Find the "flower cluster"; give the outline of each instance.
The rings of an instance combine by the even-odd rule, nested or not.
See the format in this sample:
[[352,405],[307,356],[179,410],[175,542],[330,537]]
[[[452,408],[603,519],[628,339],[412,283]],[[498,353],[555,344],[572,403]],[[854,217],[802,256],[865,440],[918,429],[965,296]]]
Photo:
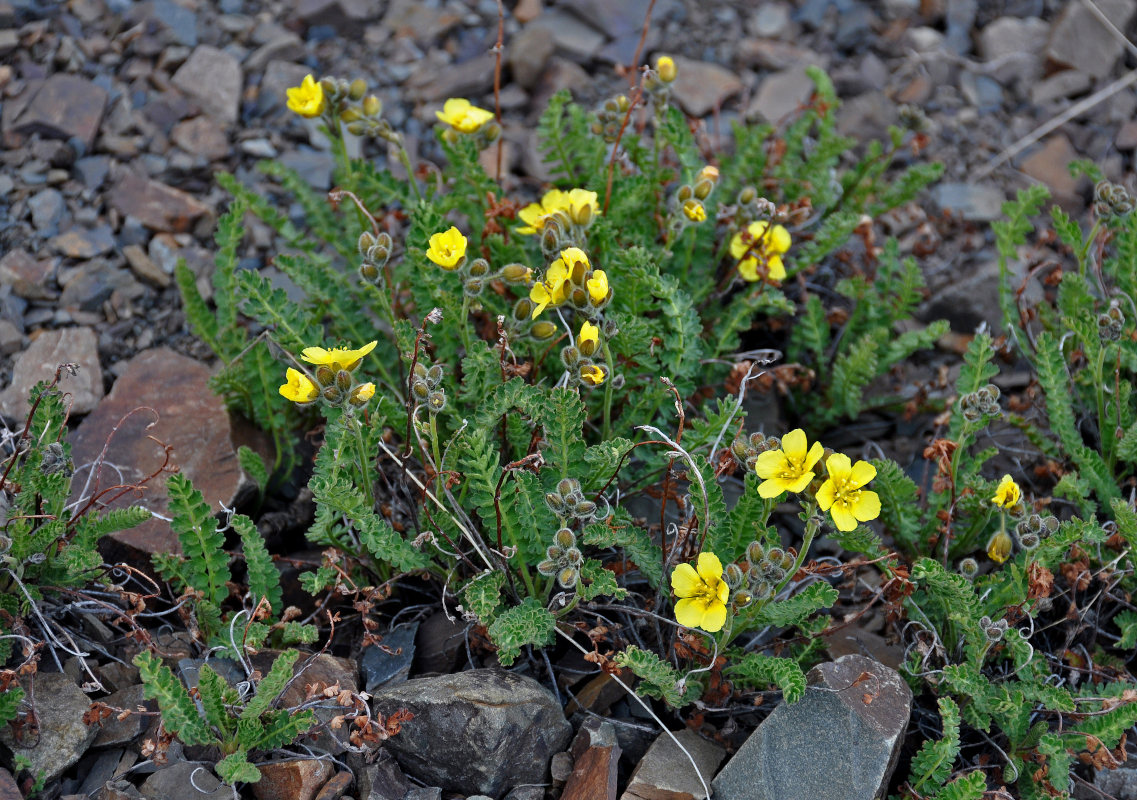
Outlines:
[[360,277],[366,282],[378,286],[382,278],[382,271],[389,261],[393,246],[392,238],[388,233],[380,232],[377,236],[365,230],[358,239],[357,246],[361,259],[359,270]]
[[583,559],[582,553],[576,545],[576,537],[572,530],[565,528],[560,528],[554,536],[554,544],[549,546],[546,551],[546,559],[538,564],[537,569],[539,573],[547,577],[555,576],[558,583],[563,589],[571,589],[577,584]]
[[1015,527],[1015,533],[1021,547],[1025,550],[1032,550],[1038,547],[1042,540],[1056,533],[1060,524],[1056,517],[1049,516],[1045,518],[1037,514],[1032,514],[1018,521]]
[[587,387],[600,386],[607,378],[607,368],[595,363],[591,358],[601,345],[599,328],[585,319],[574,344],[562,348],[561,355],[562,362],[570,374],[576,375],[580,385]]
[[430,261],[447,271],[457,272],[463,278],[463,291],[468,298],[479,297],[491,280],[501,277],[513,282],[528,281],[530,271],[521,264],[510,264],[498,271],[492,271],[487,261],[481,257],[468,261],[466,256],[468,247],[468,238],[452,225],[448,230],[433,234],[429,240],[429,245],[425,255]]
[[454,143],[459,137],[466,136],[474,137],[480,149],[498,139],[501,134],[501,127],[495,120],[495,113],[473,105],[466,98],[451,98],[446,101],[442,110],[436,112],[437,118],[447,126],[443,131],[443,138]]
[[445,390],[441,385],[444,374],[442,365],[436,364],[428,368],[420,362],[414,365],[411,392],[417,402],[421,405],[425,405],[430,414],[437,414],[445,409],[447,401]]
[[367,83],[361,79],[350,81],[333,77],[324,77],[317,81],[311,75],[307,75],[298,87],[290,87],[286,91],[288,109],[305,118],[323,117],[330,131],[338,132],[338,124],[342,122],[351,134],[359,136],[370,135],[394,142],[401,141],[400,137],[382,117],[382,103],[375,94],[367,95]]
[[546,494],[545,499],[547,504],[554,514],[563,519],[573,519],[588,523],[595,519],[597,507],[595,502],[585,499],[578,480],[571,478],[565,478],[558,482],[555,490]]
[[1124,328],[1125,318],[1116,300],[1111,302],[1108,311],[1099,315],[1097,321],[1099,337],[1103,342],[1120,341]]
[[532,203],[519,210],[518,216],[524,224],[516,232],[527,235],[540,235],[542,251],[548,257],[566,248],[578,247],[584,243],[587,230],[601,213],[596,192],[577,187],[567,192],[555,189],[546,192],[539,202]]
[[361,383],[356,381],[354,374],[364,358],[377,344],[376,340],[356,349],[339,347],[329,350],[319,347],[309,347],[302,351],[301,359],[315,366],[314,377],[292,368],[286,370],[287,382],[279,387],[280,395],[300,405],[308,405],[321,398],[328,404],[349,409],[365,405],[375,393],[375,385],[369,382]]
[[621,129],[624,125],[631,105],[630,99],[622,94],[606,100],[599,110],[597,110],[595,118],[591,125],[591,131],[596,135],[602,137],[606,144],[614,144],[619,138]]
[[643,87],[646,94],[651,100],[656,118],[661,117],[665,110],[671,95],[672,85],[677,77],[678,69],[673,59],[668,56],[661,56],[657,60],[654,68],[646,69],[643,79]]
[[543,280],[533,283],[528,299],[531,317],[535,318],[547,307],[551,305],[555,307],[568,303],[587,316],[594,317],[611,301],[612,290],[609,286],[606,273],[602,270],[593,269],[587,255],[583,250],[574,247],[562,250],[559,256],[547,269]]
[[792,242],[790,234],[785,227],[765,220],[758,220],[751,223],[732,237],[730,245],[730,253],[738,262],[737,271],[747,282],[754,282],[760,279],[768,281],[782,281],[787,275],[781,256],[788,251]]
[[758,458],[763,452],[780,448],[780,441],[775,437],[768,437],[759,431],[746,436],[741,436],[735,439],[731,446],[732,453],[740,465],[747,470],[752,470],[756,468]]
[[730,588],[723,578],[723,567],[718,557],[709,551],[698,554],[697,568],[687,564],[680,564],[673,571],[671,577],[672,590],[679,599],[675,607],[676,620],[682,625],[702,629],[711,633],[719,632],[725,625]]
[[998,402],[1000,395],[1000,390],[993,384],[987,384],[974,392],[966,394],[960,399],[960,408],[965,420],[974,422],[986,417],[995,417],[1002,413]]
[[[876,467],[862,459],[853,464],[847,455],[834,452],[825,462],[826,480],[818,487],[814,496],[820,508],[829,513],[836,528],[842,531],[853,531],[859,523],[877,519],[881,508],[878,493],[864,488],[876,475]],[[805,433],[799,428],[782,437],[780,448],[767,450],[756,457],[754,469],[764,482],[758,486],[760,495],[768,499],[777,497],[784,492],[797,493],[805,492],[816,476],[815,467],[825,452],[818,441],[808,448]]]
[[1134,199],[1124,187],[1106,180],[1102,180],[1095,185],[1093,210],[1099,217],[1112,216],[1125,216],[1132,212],[1136,206]]
[[760,542],[752,542],[747,549],[747,567],[744,576],[747,582],[750,597],[759,600],[765,599],[770,596],[784,580],[793,566],[794,554],[779,547],[765,549]]
[[673,210],[671,226],[673,232],[677,233],[688,224],[704,222],[708,217],[704,203],[713,191],[719,179],[719,172],[716,167],[707,165],[700,170],[693,182],[680,185],[673,196]]

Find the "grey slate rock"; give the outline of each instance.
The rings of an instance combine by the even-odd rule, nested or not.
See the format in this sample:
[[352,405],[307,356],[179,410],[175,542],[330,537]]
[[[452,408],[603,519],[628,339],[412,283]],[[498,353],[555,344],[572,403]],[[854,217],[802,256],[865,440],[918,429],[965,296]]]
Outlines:
[[373,693],[380,688],[402,682],[408,678],[415,651],[415,639],[419,626],[417,622],[410,625],[402,625],[384,635],[380,644],[371,646],[364,650],[360,663],[360,667],[366,692]]
[[141,787],[141,795],[152,800],[232,800],[233,792],[231,788],[222,784],[210,769],[210,765],[196,762],[177,761],[159,769],[147,778]]
[[781,703],[751,736],[712,782],[716,800],[872,800],[880,794],[894,770],[910,714],[912,695],[907,685],[897,672],[861,655],[849,655],[809,670],[806,695],[796,704]]
[[46,782],[52,782],[80,759],[89,747],[97,732],[96,727],[88,727],[82,719],[90,704],[89,699],[70,677],[62,673],[38,673],[34,678],[34,702],[39,724],[39,736],[32,742],[16,741],[10,727],[0,728],[0,741],[14,756],[19,755],[28,759],[32,774],[42,774]]
[[406,772],[427,784],[466,794],[481,793],[499,796],[517,784],[546,783],[551,755],[566,748],[572,731],[553,695],[532,679],[501,670],[482,669],[428,678],[418,678],[378,692],[373,699],[376,712],[387,715],[405,707],[415,718],[403,725],[400,734],[384,743]]

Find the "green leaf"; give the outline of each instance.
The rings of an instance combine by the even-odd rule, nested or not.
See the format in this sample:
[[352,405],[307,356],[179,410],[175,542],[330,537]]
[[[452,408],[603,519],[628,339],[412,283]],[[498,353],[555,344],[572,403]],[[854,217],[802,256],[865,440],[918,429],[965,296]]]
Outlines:
[[268,470],[260,455],[246,445],[240,445],[237,451],[238,461],[242,469],[256,484],[259,490],[263,492],[268,482]]
[[659,546],[653,542],[648,532],[634,524],[629,513],[625,509],[620,508],[615,510],[612,517],[608,520],[590,524],[584,529],[581,539],[582,543],[591,547],[604,548],[613,547],[622,548],[626,554],[635,564],[653,588],[658,588],[663,578],[662,552]]
[[134,658],[133,663],[138,667],[146,698],[157,700],[165,728],[187,745],[204,745],[216,743],[217,738],[199,714],[195,704],[184,687],[169,668],[147,651],[143,651]]
[[762,688],[771,683],[776,684],[782,692],[786,703],[796,703],[804,694],[806,686],[806,677],[797,661],[791,658],[782,658],[753,653],[748,653],[723,671],[737,683],[749,687]]
[[238,736],[243,743],[249,741],[249,747],[261,750],[271,750],[287,746],[292,743],[302,734],[308,731],[316,725],[318,720],[313,711],[309,709],[295,713],[287,709],[265,712],[255,726],[242,719],[242,724],[247,726],[245,731],[239,731]]
[[463,602],[465,610],[473,614],[484,624],[488,624],[493,621],[497,609],[501,603],[500,593],[507,577],[503,571],[487,571],[469,581],[463,589]]
[[618,585],[615,573],[607,569],[598,561],[594,559],[587,559],[583,562],[580,572],[580,579],[577,590],[582,600],[588,601],[601,596],[607,596],[621,599],[626,596],[627,591]]
[[986,778],[983,770],[977,769],[953,780],[935,794],[935,800],[982,800],[986,794]]
[[653,697],[664,700],[673,708],[680,708],[693,700],[701,694],[702,688],[697,681],[691,680],[681,685],[681,674],[654,653],[631,645],[616,655],[614,661],[617,666],[631,670],[642,682],[636,687],[636,693],[642,696]]
[[243,750],[238,750],[215,764],[215,772],[226,784],[233,785],[240,783],[256,783],[260,781],[261,775],[259,769],[247,760],[247,753]]
[[1113,621],[1121,631],[1121,638],[1117,645],[1118,648],[1124,651],[1132,651],[1137,645],[1137,612],[1126,610],[1118,613],[1114,616]]
[[491,640],[498,648],[498,660],[505,667],[511,666],[519,654],[523,646],[530,645],[541,647],[551,644],[554,638],[555,624],[555,617],[533,597],[527,597],[520,605],[510,608],[498,615],[488,628],[488,633]]
[[943,734],[941,738],[925,740],[912,760],[908,781],[914,792],[920,793],[926,786],[933,789],[942,786],[952,773],[952,768],[959,755],[960,745],[960,715],[958,705],[949,697],[940,697],[938,701]]
[[548,447],[544,450],[548,463],[563,477],[568,477],[575,469],[576,464],[583,459],[584,448],[582,430],[586,415],[586,410],[577,391],[569,388],[561,388],[550,391],[542,423],[545,430]]
[[230,716],[225,704],[225,695],[229,686],[208,663],[202,665],[199,671],[198,689],[206,721],[220,732],[222,738],[228,738],[235,728],[235,720]]
[[224,537],[201,493],[194,489],[190,479],[180,474],[172,474],[168,480],[169,510],[172,516],[171,527],[178,536],[187,561],[184,570],[184,576],[190,587],[203,593],[205,599],[218,606],[230,595],[226,583],[232,578],[228,566],[228,557],[224,550]]
[[0,694],[0,727],[4,726],[16,718],[21,703],[25,696],[24,690],[20,686],[16,685],[8,688],[4,693]]
[[255,720],[265,713],[279,697],[287,684],[293,678],[293,666],[300,655],[299,650],[287,650],[281,652],[274,661],[269,671],[256,686],[256,694],[248,700],[240,716],[242,721]]
[[283,610],[282,589],[280,585],[280,573],[266,547],[262,536],[248,517],[239,514],[233,516],[230,524],[240,537],[246,562],[247,572],[246,578],[253,601],[254,609],[262,597],[268,601],[271,608],[277,615]]
[[755,626],[772,625],[779,627],[786,627],[798,624],[816,611],[831,606],[837,601],[839,594],[835,588],[824,582],[811,584],[797,594],[783,600],[771,601],[756,614]]

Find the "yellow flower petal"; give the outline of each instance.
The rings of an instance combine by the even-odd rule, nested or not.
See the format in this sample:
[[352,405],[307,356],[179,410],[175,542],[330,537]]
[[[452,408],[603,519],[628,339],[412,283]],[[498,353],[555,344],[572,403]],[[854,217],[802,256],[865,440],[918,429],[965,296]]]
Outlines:
[[721,630],[725,624],[727,608],[724,602],[711,604],[704,611],[701,623],[698,627],[710,633],[715,633]]
[[870,521],[879,517],[881,509],[881,505],[879,495],[875,492],[868,490],[862,490],[858,493],[859,497],[853,511],[855,518],[862,522]]
[[799,428],[789,432],[784,435],[781,440],[781,448],[787,458],[795,462],[804,462],[807,452],[807,439],[803,430]]
[[695,569],[690,564],[679,564],[673,571],[671,577],[671,585],[675,594],[680,597],[689,597],[702,587],[702,581]]
[[1004,531],[997,531],[991,538],[987,547],[987,555],[994,561],[999,564],[1003,563],[1009,558],[1012,548],[1012,541],[1009,535]]
[[318,388],[305,374],[292,368],[287,368],[286,373],[287,382],[279,387],[280,394],[290,401],[300,403],[308,403],[313,401],[317,398],[319,393]]
[[303,80],[300,86],[286,89],[287,105],[288,109],[301,116],[309,118],[319,116],[326,108],[325,98],[322,86],[309,74]]
[[354,370],[365,356],[371,352],[377,344],[376,339],[358,349],[338,348],[330,350],[318,347],[310,347],[303,350],[301,358],[308,363],[327,366],[335,370]]
[[856,464],[852,466],[848,480],[848,484],[850,488],[858,488],[862,487],[872,480],[876,476],[877,472],[876,468],[870,463],[860,459]]
[[467,100],[463,98],[450,98],[445,103],[442,111],[435,111],[438,119],[463,133],[473,133],[495,117],[493,112],[474,106]]
[[847,455],[840,453],[835,453],[826,460],[826,468],[829,479],[838,484],[842,483],[848,480],[852,468],[850,459]]
[[844,532],[852,531],[856,529],[857,525],[857,521],[855,517],[843,503],[834,503],[829,510],[831,516],[837,529]]
[[704,618],[706,607],[705,603],[699,598],[683,598],[678,601],[675,606],[675,612],[676,620],[682,625],[689,627],[701,627]]
[[828,511],[833,504],[836,496],[836,486],[831,479],[825,481],[818,490],[815,497],[821,510]]
[[704,552],[699,554],[697,562],[697,569],[698,573],[703,579],[709,583],[712,579],[716,581],[721,580],[723,573],[723,568],[720,560],[714,553]]
[[588,280],[586,284],[589,295],[594,304],[598,305],[608,298],[609,290],[609,286],[606,274],[603,270],[594,270],[592,276]]

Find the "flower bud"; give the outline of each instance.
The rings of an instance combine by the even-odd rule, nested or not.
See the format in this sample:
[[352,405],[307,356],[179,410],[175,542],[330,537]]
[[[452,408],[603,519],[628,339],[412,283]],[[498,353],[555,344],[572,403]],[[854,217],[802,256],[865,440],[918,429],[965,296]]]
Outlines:
[[366,262],[360,265],[359,271],[361,278],[370,283],[374,283],[379,279],[380,273],[379,269],[374,264],[369,262]]
[[336,376],[332,369],[326,365],[319,365],[314,372],[318,383],[322,386],[328,386],[334,383]]
[[661,80],[666,83],[671,83],[677,78],[677,68],[672,58],[666,56],[662,56],[657,60],[656,69]]
[[588,304],[588,293],[583,288],[577,287],[572,290],[570,297],[570,302],[578,308],[586,308]]
[[573,222],[582,227],[587,227],[591,224],[593,217],[593,209],[591,203],[586,203],[572,209],[572,216]]
[[441,412],[445,409],[447,401],[445,393],[440,391],[436,391],[430,393],[427,399],[427,406],[430,413],[437,414]]
[[488,123],[481,128],[479,132],[484,138],[487,144],[496,141],[501,135],[502,130],[500,125],[495,121]]
[[364,136],[367,132],[367,128],[365,124],[361,122],[353,122],[347,125],[347,132],[354,136]]
[[714,183],[708,180],[698,180],[695,185],[694,192],[695,197],[701,200],[706,199],[710,194],[714,188]]
[[362,256],[367,254],[368,250],[376,245],[376,241],[375,237],[370,232],[364,231],[359,237],[357,246],[359,254]]
[[743,582],[744,576],[740,567],[737,564],[731,563],[726,566],[724,573],[724,579],[730,589],[733,591],[739,588]]
[[363,79],[357,78],[350,83],[348,91],[348,94],[351,99],[357,101],[363,97],[367,90],[367,84]]
[[565,528],[560,528],[554,535],[554,540],[555,544],[564,550],[575,547],[576,543],[576,537],[572,530]]
[[697,175],[697,180],[700,181],[706,180],[711,182],[712,184],[717,182],[720,174],[718,168],[712,165],[705,165]]
[[338,404],[342,397],[340,390],[334,385],[328,385],[323,389],[322,394],[323,398],[330,403],[334,404]]
[[371,117],[375,117],[382,113],[382,104],[379,98],[374,95],[370,95],[363,100],[362,108],[365,115]]
[[573,567],[566,567],[557,574],[557,583],[567,590],[575,587],[578,581],[579,574],[577,569]]
[[340,117],[342,122],[347,123],[355,123],[362,119],[362,113],[357,109],[353,107],[348,107],[341,112]]
[[569,345],[561,349],[561,359],[564,366],[571,371],[579,364],[581,356],[580,351],[575,346]]
[[978,573],[979,569],[979,565],[975,559],[969,557],[961,560],[959,564],[959,571],[961,575],[969,580],[974,579]]
[[426,382],[420,379],[421,380],[415,380],[412,384],[412,392],[417,399],[424,400],[430,395],[430,389]]
[[514,319],[519,322],[526,321],[531,317],[533,308],[532,302],[527,298],[522,298],[515,304],[511,313]]
[[505,266],[502,270],[501,274],[504,279],[511,282],[520,282],[528,279],[530,272],[530,268],[518,263],[513,263]]
[[415,377],[420,378],[426,378],[427,374],[427,368],[424,364],[420,362],[416,362],[413,369],[413,373]]
[[677,201],[681,204],[690,199],[693,193],[693,190],[691,186],[687,184],[683,184],[677,191],[676,196]]
[[553,323],[543,320],[533,323],[530,333],[536,340],[544,340],[552,337],[556,332],[557,328]]
[[540,574],[547,577],[551,577],[557,573],[557,564],[555,560],[551,559],[542,561],[537,565],[537,569]]
[[472,298],[480,296],[484,288],[484,280],[473,278],[466,281],[463,288],[466,295]]
[[361,406],[366,404],[374,394],[375,390],[375,384],[368,382],[357,387],[351,394],[348,401],[355,406]]
[[489,271],[489,264],[484,258],[478,258],[469,263],[469,274],[474,277],[484,277]]
[[596,510],[596,505],[593,501],[584,500],[576,504],[576,515],[581,518],[592,516]]
[[432,366],[426,371],[425,378],[428,383],[432,388],[436,388],[441,382],[444,376],[444,371],[441,365],[436,364]]
[[751,186],[747,186],[742,189],[739,194],[739,204],[747,205],[754,202],[757,197],[757,193],[755,188]]
[[351,373],[346,370],[341,370],[335,374],[335,384],[341,391],[345,392],[351,389],[353,382]]
[[581,563],[583,559],[582,553],[576,546],[571,546],[567,548],[566,547],[564,556],[566,560],[573,564],[577,564]]
[[760,542],[754,541],[747,547],[747,559],[753,566],[765,560],[765,555],[764,550]]

